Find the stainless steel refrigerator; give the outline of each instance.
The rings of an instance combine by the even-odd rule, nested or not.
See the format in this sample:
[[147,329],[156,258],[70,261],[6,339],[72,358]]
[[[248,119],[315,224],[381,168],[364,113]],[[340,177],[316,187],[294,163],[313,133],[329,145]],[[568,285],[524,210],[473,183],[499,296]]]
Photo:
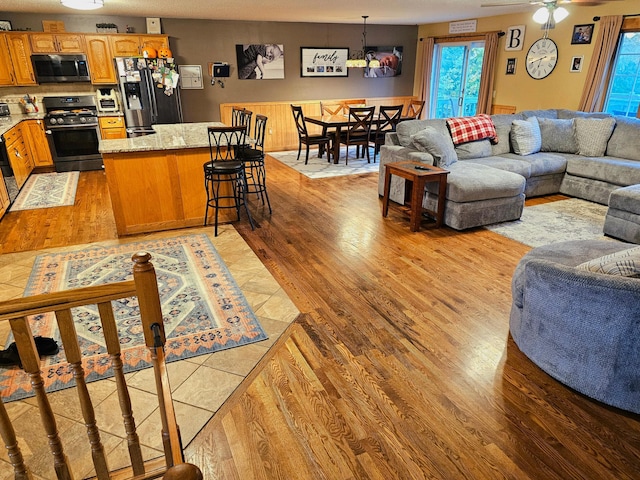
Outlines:
[[153,59],[129,57],[117,57],[115,60],[119,78],[119,88],[125,117],[127,133],[130,137],[153,133],[152,124],[165,124],[182,123],[182,116],[177,67],[172,59]]

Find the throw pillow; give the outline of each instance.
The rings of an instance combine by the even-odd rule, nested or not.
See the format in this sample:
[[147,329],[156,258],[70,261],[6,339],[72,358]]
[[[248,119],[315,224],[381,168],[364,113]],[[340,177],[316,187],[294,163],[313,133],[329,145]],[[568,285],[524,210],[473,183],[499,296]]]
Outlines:
[[575,124],[575,133],[578,146],[578,153],[585,156],[594,157],[604,156],[606,150],[608,141],[611,136],[616,123],[615,118],[607,118],[601,119],[576,117],[574,120]]
[[458,160],[481,158],[487,157],[492,155],[492,146],[490,140],[486,139],[461,144],[455,146],[455,150]]
[[546,151],[566,153],[570,153],[574,154],[578,152],[578,146],[575,137],[574,119],[554,119],[538,118],[541,135],[541,151]]
[[457,156],[451,138],[439,132],[431,126],[427,126],[426,128],[411,136],[413,143],[418,150],[431,154],[434,158],[434,165],[442,168],[446,168],[457,161]]
[[578,269],[598,273],[623,276],[628,277],[640,277],[640,247],[635,247],[600,257],[581,264],[576,267]]
[[497,134],[493,122],[490,116],[486,114],[481,114],[471,117],[453,117],[446,120],[451,136],[452,140],[455,145],[472,141],[481,140],[486,138],[496,140]]
[[525,120],[513,120],[510,135],[510,137],[514,152],[519,155],[528,155],[539,152],[541,148],[541,135],[539,123],[536,117],[531,117]]

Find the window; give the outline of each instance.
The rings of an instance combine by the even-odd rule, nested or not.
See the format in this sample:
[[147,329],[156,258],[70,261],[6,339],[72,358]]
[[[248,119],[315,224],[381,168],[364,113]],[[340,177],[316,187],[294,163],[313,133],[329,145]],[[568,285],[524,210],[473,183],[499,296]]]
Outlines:
[[607,94],[604,111],[616,115],[620,115],[634,117],[638,114],[640,102],[640,32],[628,32],[623,34],[614,67]]
[[484,54],[484,41],[475,41],[471,42],[451,43],[441,43],[435,45],[432,77],[431,106],[430,118],[443,118],[475,115],[478,99]]

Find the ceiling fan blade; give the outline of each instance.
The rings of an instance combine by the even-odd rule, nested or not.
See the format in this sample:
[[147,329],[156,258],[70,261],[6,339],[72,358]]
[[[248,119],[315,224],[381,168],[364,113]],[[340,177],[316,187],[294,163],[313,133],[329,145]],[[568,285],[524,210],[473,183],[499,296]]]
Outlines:
[[528,5],[532,5],[543,4],[543,2],[541,1],[522,1],[520,2],[512,2],[504,3],[506,2],[498,3],[482,4],[479,6],[484,7],[506,7],[513,6]]

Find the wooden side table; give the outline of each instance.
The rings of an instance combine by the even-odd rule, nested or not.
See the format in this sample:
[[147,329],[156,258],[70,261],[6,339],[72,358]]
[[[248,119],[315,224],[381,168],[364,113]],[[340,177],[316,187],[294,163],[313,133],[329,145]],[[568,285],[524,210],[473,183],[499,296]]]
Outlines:
[[[388,215],[391,176],[396,175],[407,180],[405,188],[405,195],[404,204],[399,207],[410,207],[410,220],[411,232],[419,231],[422,214],[425,213],[435,219],[435,228],[441,227],[443,222],[448,170],[415,161],[400,161],[385,164],[385,178],[382,214],[384,218]],[[437,212],[422,207],[425,185],[431,182],[439,182]]]

